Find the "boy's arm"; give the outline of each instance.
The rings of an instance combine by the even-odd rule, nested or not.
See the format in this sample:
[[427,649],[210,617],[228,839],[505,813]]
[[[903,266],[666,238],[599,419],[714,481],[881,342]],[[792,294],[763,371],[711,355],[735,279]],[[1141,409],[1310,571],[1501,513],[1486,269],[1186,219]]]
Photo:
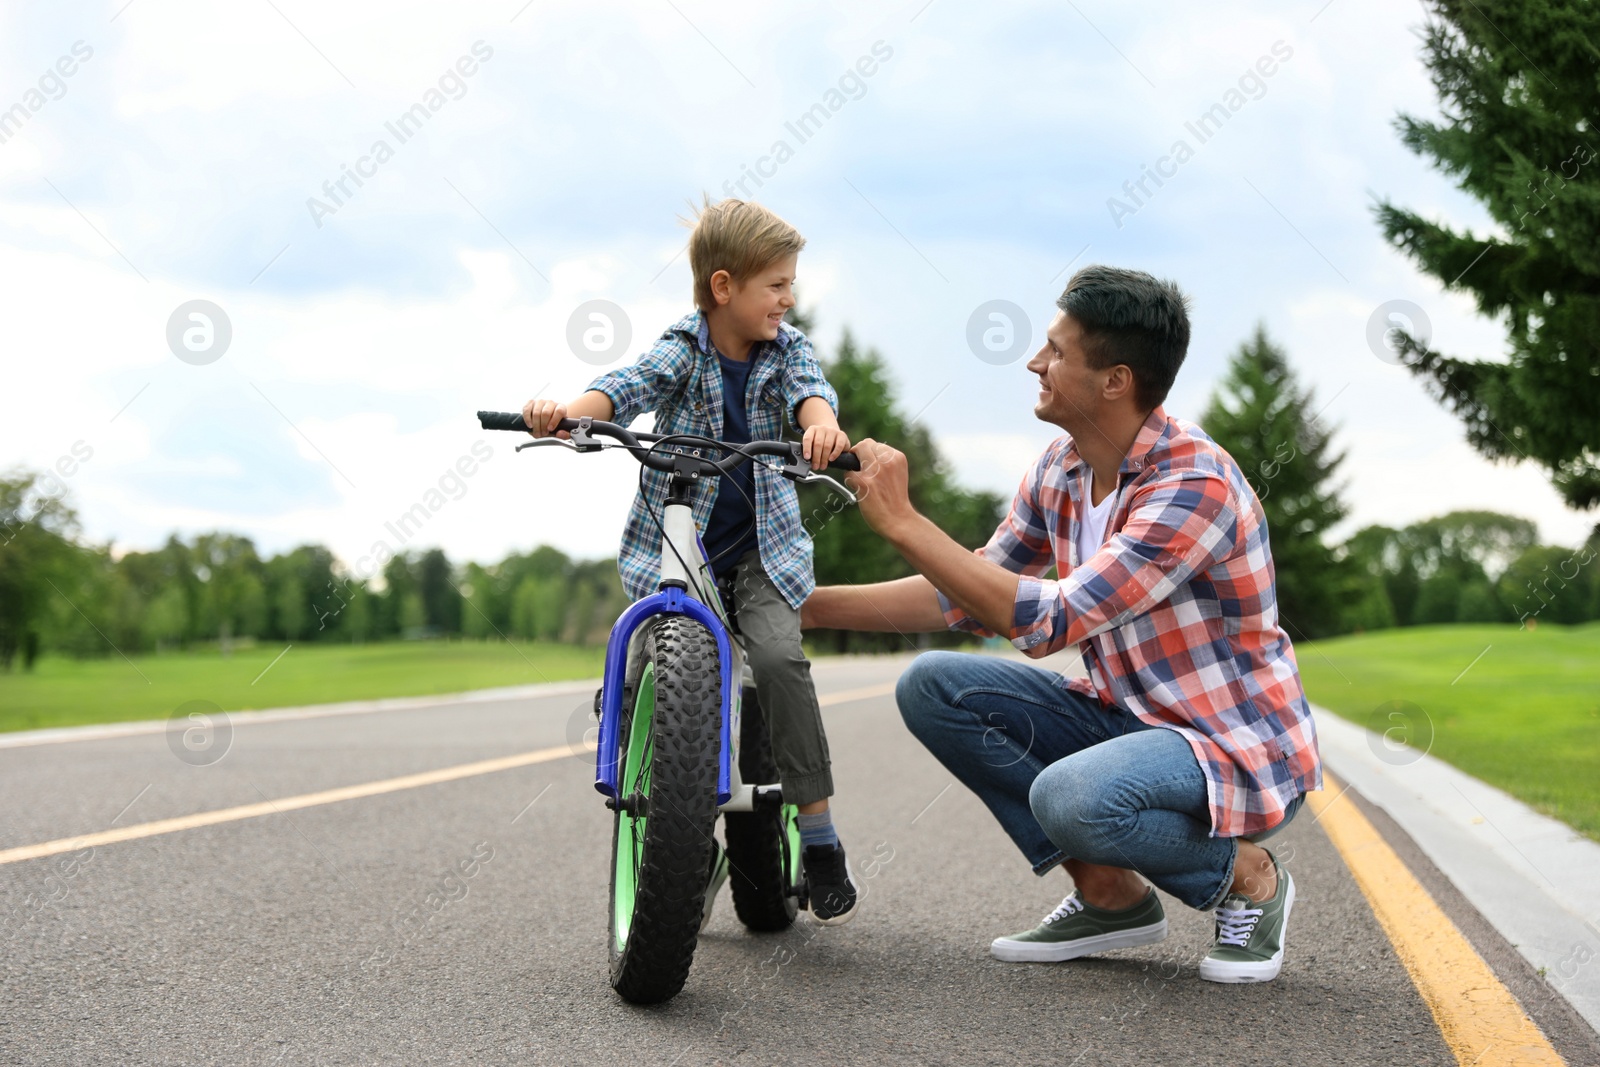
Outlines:
[[836,415],[838,401],[836,392],[827,381],[809,340],[798,334],[791,343],[784,361],[781,382],[785,403],[795,424],[803,433],[803,453],[815,470],[823,469],[849,447],[849,439],[839,428]]
[[527,402],[523,409],[523,419],[533,436],[542,437],[554,433],[558,438],[566,439],[570,437],[569,432],[555,430],[562,419],[589,417],[601,421],[612,421],[614,413],[614,406],[609,396],[597,390],[589,390],[568,404],[546,399],[534,399]]
[[805,458],[810,461],[814,470],[821,470],[850,447],[848,436],[840,428],[832,409],[823,397],[814,395],[803,400],[797,408],[796,423],[803,431],[803,453]]
[[605,374],[591,382],[587,391],[568,405],[548,401],[530,400],[523,408],[524,421],[533,428],[542,416],[543,424],[532,431],[537,436],[545,436],[560,418],[588,416],[626,426],[641,414],[652,409],[661,398],[675,391],[677,385],[690,371],[688,343],[674,330],[669,330],[634,364]]

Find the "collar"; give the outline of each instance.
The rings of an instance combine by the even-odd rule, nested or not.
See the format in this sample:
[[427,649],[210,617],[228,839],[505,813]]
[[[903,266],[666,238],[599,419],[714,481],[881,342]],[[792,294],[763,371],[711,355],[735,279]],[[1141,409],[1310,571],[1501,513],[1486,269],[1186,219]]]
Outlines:
[[[1169,422],[1163,406],[1158,406],[1151,411],[1142,425],[1119,470],[1119,476],[1141,473],[1150,462],[1149,455],[1157,443],[1166,435]],[[1063,468],[1069,473],[1085,463],[1073,440],[1062,457]]]
[[[710,356],[715,350],[710,337],[708,320],[703,311],[698,309],[674,324],[669,331],[685,334],[702,355]],[[771,346],[780,351],[787,349],[798,334],[797,330],[785,321],[780,324],[777,338],[771,341],[759,341],[753,344],[751,352],[752,361]]]

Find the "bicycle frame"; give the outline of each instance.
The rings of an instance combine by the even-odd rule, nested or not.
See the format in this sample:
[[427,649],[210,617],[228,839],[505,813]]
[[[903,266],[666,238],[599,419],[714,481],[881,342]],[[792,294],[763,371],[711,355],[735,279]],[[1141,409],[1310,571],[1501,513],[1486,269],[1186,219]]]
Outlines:
[[[757,797],[781,799],[780,786],[743,784],[739,774],[738,761],[745,651],[730,633],[723,604],[710,577],[706,556],[688,503],[668,501],[664,509],[661,580],[659,591],[630,605],[617,620],[608,638],[603,677],[595,788],[605,796],[617,799],[618,745],[627,668],[635,643],[644,637],[644,624],[657,616],[683,614],[706,627],[716,639],[719,655],[721,695],[721,739],[716,800],[720,810],[753,811]],[[696,567],[692,574],[685,569],[685,562]]]
[[[628,665],[646,622],[660,615],[686,615],[712,632],[719,650],[721,739],[716,801],[720,811],[746,811],[782,801],[781,786],[742,783],[738,767],[742,695],[746,672],[744,649],[733,637],[696,528],[690,504],[694,487],[729,470],[732,462],[754,462],[759,454],[784,461],[772,469],[802,484],[827,482],[853,503],[857,499],[847,487],[811,469],[797,442],[765,441],[733,447],[693,435],[636,435],[614,424],[586,417],[560,420],[558,428],[568,439],[544,437],[519,445],[517,450],[548,444],[587,453],[605,448],[592,434],[610,438],[632,451],[644,466],[673,474],[662,517],[661,576],[657,592],[631,605],[617,621],[609,635],[602,682],[600,724],[595,787],[613,803],[618,802],[618,745]],[[478,411],[483,429],[531,432],[519,413]],[[854,455],[838,456],[829,466],[852,471],[861,469]],[[731,448],[739,454],[715,462],[703,453],[702,444],[714,451]],[[684,441],[688,446],[654,454],[661,441]]]

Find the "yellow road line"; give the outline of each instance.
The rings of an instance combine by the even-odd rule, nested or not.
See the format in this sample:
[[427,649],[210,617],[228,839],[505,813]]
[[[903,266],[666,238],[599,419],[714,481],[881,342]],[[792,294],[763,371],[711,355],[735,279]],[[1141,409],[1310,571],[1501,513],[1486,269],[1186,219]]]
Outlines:
[[1560,1067],[1564,1062],[1519,1004],[1368,820],[1325,773],[1324,791],[1307,795],[1309,803],[1345,861],[1429,1009],[1459,1065],[1477,1067]]
[[377,781],[122,827],[0,851],[0,865],[49,856],[76,850],[367,797],[555,760],[583,750],[568,746],[560,746]]
[[[579,748],[560,746],[356,785],[121,827],[0,851],[0,865],[46,857],[72,851],[356,799],[446,782],[554,760],[583,751]],[[892,694],[893,683],[833,693],[819,698],[819,703],[825,706]]]
[[836,704],[879,697],[894,694],[896,683],[888,683],[823,695],[819,696],[819,705],[824,707]]

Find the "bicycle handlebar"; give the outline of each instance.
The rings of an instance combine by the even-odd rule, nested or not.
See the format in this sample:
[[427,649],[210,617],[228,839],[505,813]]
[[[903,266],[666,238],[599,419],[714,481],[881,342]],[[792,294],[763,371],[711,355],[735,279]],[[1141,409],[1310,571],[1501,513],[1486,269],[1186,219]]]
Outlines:
[[[562,419],[557,428],[568,433],[583,432],[586,437],[608,437],[634,453],[641,463],[653,469],[670,472],[674,470],[676,461],[686,458],[697,460],[704,467],[723,474],[756,455],[769,455],[786,459],[797,465],[803,463],[799,444],[785,441],[755,441],[737,446],[720,445],[731,453],[720,460],[677,456],[653,451],[646,447],[662,440],[697,435],[663,435],[647,433],[636,434],[618,424],[597,420],[568,419]],[[483,429],[530,432],[519,412],[478,411],[477,415]],[[829,468],[847,471],[860,471],[859,456],[847,451],[830,463]]]

